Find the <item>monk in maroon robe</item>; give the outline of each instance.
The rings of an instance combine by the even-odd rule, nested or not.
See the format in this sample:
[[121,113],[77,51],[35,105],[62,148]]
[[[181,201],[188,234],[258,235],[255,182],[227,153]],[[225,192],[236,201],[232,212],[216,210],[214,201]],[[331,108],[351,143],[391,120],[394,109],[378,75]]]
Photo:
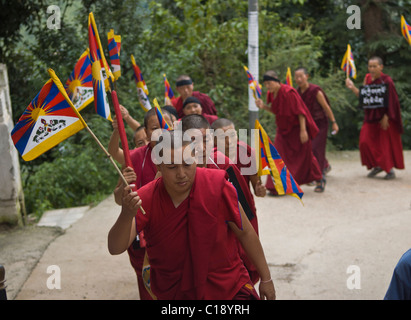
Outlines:
[[255,155],[255,151],[246,143],[238,139],[237,131],[234,124],[231,120],[224,118],[220,118],[211,125],[211,127],[214,131],[214,137],[215,147],[233,162],[240,171],[246,182],[246,183],[250,190],[250,183],[253,188],[255,196],[264,197],[266,194],[266,189],[257,173],[257,167]]
[[[260,99],[256,99],[256,104],[260,109],[264,109],[275,114],[277,127],[274,145],[296,182],[301,185],[322,179],[322,173],[317,160],[312,151],[311,141],[318,133],[318,129],[310,113],[299,95],[295,89],[287,85],[281,84],[275,71],[266,71],[263,80],[264,85],[267,89],[267,105]],[[267,178],[266,188],[270,191],[275,194],[275,189],[271,178]]]
[[[157,166],[162,176],[146,185],[136,192],[131,192],[132,186],[124,188],[121,213],[108,234],[108,249],[111,254],[120,254],[126,250],[138,231],[144,230],[147,243],[147,250],[150,261],[150,276],[152,293],[159,299],[233,299],[246,297],[249,299],[258,298],[243,263],[237,252],[235,238],[239,239],[250,258],[256,266],[261,278],[259,290],[261,299],[275,299],[275,290],[259,239],[239,205],[235,188],[226,180],[224,171],[196,168],[196,162],[185,159],[180,163],[174,159],[181,159],[188,144],[184,142],[178,145],[172,132],[165,132],[172,138],[169,147],[172,160],[168,163],[159,163]],[[146,214],[141,213],[140,208],[143,204]]]
[[183,104],[184,100],[191,96],[195,97],[200,100],[202,107],[202,114],[217,115],[217,113],[214,102],[211,99],[207,94],[198,91],[194,91],[194,84],[191,78],[187,75],[182,75],[177,78],[176,85],[176,89],[180,96],[177,98],[170,99],[172,104],[176,109],[178,113],[179,118],[184,117],[183,108]]
[[[139,188],[154,180],[157,173],[157,166],[153,163],[151,153],[155,143],[152,139],[153,132],[161,127],[160,126],[157,115],[154,108],[145,113],[144,124],[147,140],[151,142],[142,147],[130,150],[130,156],[133,168],[128,167],[123,169],[123,174],[128,183],[134,183]],[[131,264],[136,272],[140,298],[142,300],[152,300],[152,298],[145,288],[142,276],[142,269],[146,250],[145,249],[145,242],[144,233],[140,233],[136,239],[131,244],[127,250]],[[120,180],[114,192],[116,202],[121,206],[122,191],[125,186],[122,180]],[[164,109],[163,114],[167,122],[171,124],[171,118],[169,113]]]
[[[371,57],[368,62],[368,73],[365,78],[363,83],[364,85],[381,84],[386,84],[388,89],[388,103],[386,107],[371,109],[364,109],[364,121],[361,130],[359,140],[359,146],[362,164],[368,169],[372,169],[367,176],[372,177],[383,171],[387,172],[384,179],[395,179],[395,174],[393,168],[404,169],[404,162],[401,136],[403,129],[400,106],[397,93],[391,77],[383,73],[383,63],[380,57]],[[345,85],[359,97],[360,91],[348,77]]]
[[323,174],[323,178],[319,181],[317,181],[317,185],[314,191],[319,192],[323,192],[325,187],[326,180],[325,175],[331,168],[326,158],[326,148],[328,132],[328,125],[329,127],[328,118],[332,124],[332,134],[334,135],[338,133],[339,129],[333,113],[327,96],[323,90],[317,85],[308,82],[309,77],[308,72],[303,66],[295,70],[295,81],[298,86],[297,90],[312,116],[314,121],[319,129],[318,135],[311,141],[312,143],[313,152],[319,164]]
[[184,100],[183,107],[183,112],[184,116],[190,115],[192,114],[196,114],[204,116],[210,125],[219,118],[217,117],[219,116],[207,114],[202,112],[203,108],[200,100],[193,96],[191,96]]
[[[203,115],[191,115],[183,118],[182,121],[182,131],[187,133],[190,137],[187,137],[199,142],[198,153],[197,166],[204,168],[225,170],[226,174],[226,179],[234,185],[237,191],[240,201],[246,214],[249,219],[251,224],[258,236],[258,221],[254,199],[249,188],[246,180],[238,168],[230,159],[213,147],[213,138],[210,132],[210,127]],[[238,248],[240,256],[244,263],[249,273],[251,279],[254,284],[260,279],[257,271],[248,258],[239,242],[238,243]]]

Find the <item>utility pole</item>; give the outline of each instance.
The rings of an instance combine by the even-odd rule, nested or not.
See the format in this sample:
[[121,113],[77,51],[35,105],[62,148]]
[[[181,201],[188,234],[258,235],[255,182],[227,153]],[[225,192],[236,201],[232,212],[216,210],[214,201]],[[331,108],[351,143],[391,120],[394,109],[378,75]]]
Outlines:
[[[248,68],[253,76],[258,82],[259,78],[259,39],[258,35],[259,31],[258,24],[258,0],[249,0],[248,3],[248,62]],[[254,129],[255,125],[255,120],[258,119],[258,114],[259,110],[255,103],[253,95],[251,89],[249,89],[249,129]]]

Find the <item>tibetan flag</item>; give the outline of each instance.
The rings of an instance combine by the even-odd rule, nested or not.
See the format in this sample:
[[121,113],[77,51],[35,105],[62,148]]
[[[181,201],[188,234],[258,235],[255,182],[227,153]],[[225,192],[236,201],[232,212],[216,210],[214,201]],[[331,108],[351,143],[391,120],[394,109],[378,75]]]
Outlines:
[[254,99],[260,99],[262,95],[261,86],[255,78],[251,74],[246,66],[244,66],[244,70],[245,70],[247,74],[249,87],[251,90],[253,94]]
[[106,90],[103,72],[107,74],[109,69],[105,67],[106,62],[104,56],[103,52],[99,44],[98,33],[94,20],[92,13],[91,12],[89,16],[88,27],[89,49],[90,50],[89,55],[91,63],[92,74],[92,78],[94,94],[94,103],[96,112],[102,117],[112,121]]
[[350,45],[348,43],[347,48],[347,50],[343,58],[341,66],[341,69],[345,71],[347,75],[347,79],[349,76],[355,79],[356,77],[356,69],[353,56]]
[[291,71],[289,67],[287,69],[286,80],[286,84],[292,87],[293,86],[292,79]]
[[73,103],[78,111],[80,111],[93,101],[94,99],[91,64],[89,56],[89,48],[81,56],[75,66],[73,71],[69,77],[64,87],[70,99]]
[[166,74],[163,74],[164,79],[165,91],[165,100],[169,99],[171,100],[174,96],[174,94],[167,79]]
[[[96,23],[95,22],[93,13],[89,14],[88,22],[88,26],[89,34],[91,29],[93,35],[92,39],[95,45],[96,51],[98,58],[100,61],[101,67],[103,70],[103,77],[106,89],[107,91],[110,87],[110,85],[108,77],[113,81],[114,81],[114,76],[109,67],[106,59],[104,53],[100,40],[100,39]],[[89,45],[90,43],[90,34],[89,36]],[[90,46],[89,49],[91,50]]]
[[31,102],[20,118],[11,133],[11,137],[17,150],[25,161],[31,161],[52,148],[64,140],[73,135],[85,127],[57,87],[51,78],[42,88],[35,98]]
[[405,16],[401,16],[401,30],[402,34],[409,44],[411,45],[411,27],[406,21],[404,17]]
[[139,67],[136,63],[133,55],[131,55],[131,60],[133,68],[134,73],[133,76],[135,80],[137,88],[138,99],[140,104],[144,111],[146,111],[146,112],[151,109],[151,105],[147,96],[148,94],[148,90],[145,82],[142,75],[141,71]]
[[255,122],[255,129],[258,130],[258,135],[256,135],[256,152],[258,167],[258,175],[269,175],[273,178],[275,189],[279,195],[291,195],[301,200],[303,195],[303,192],[288,170],[284,162],[279,154],[265,131],[257,119]]
[[116,80],[121,76],[120,57],[121,40],[121,36],[119,35],[115,35],[113,30],[112,28],[108,34],[107,33],[108,41],[109,56],[110,58],[111,66],[113,70],[113,74]]
[[157,115],[160,125],[161,129],[169,130],[169,131],[173,130],[171,126],[167,123],[161,111],[161,109],[158,103],[156,97],[153,101],[154,105]]

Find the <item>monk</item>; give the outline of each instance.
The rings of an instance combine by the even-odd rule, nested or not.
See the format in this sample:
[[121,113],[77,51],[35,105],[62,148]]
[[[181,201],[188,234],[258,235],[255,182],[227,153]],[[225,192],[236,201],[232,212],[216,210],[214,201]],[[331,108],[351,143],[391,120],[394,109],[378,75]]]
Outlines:
[[[169,135],[170,143],[163,145],[163,152],[170,153],[170,163],[157,163],[161,177],[144,186],[136,192],[132,191],[132,186],[124,187],[122,209],[118,218],[108,234],[108,249],[111,254],[120,254],[126,250],[139,231],[144,231],[151,268],[150,275],[152,293],[160,300],[205,299],[257,299],[258,297],[237,251],[235,239],[237,237],[259,272],[261,279],[259,289],[260,299],[275,299],[275,289],[260,241],[238,203],[237,195],[235,189],[225,178],[225,172],[221,170],[210,170],[197,167],[195,161],[187,159],[185,150],[191,142],[178,140],[173,132],[167,131],[161,135]],[[140,208],[143,204],[146,214],[141,213]],[[182,163],[174,159],[183,159]],[[209,192],[203,192],[206,187]]]
[[[258,221],[254,199],[249,189],[246,181],[238,168],[230,159],[213,147],[213,137],[210,130],[210,126],[204,116],[200,115],[190,115],[185,117],[181,120],[182,130],[185,134],[185,137],[197,142],[197,166],[204,168],[226,170],[226,179],[232,183],[236,189],[241,204],[256,233],[258,234]],[[258,273],[248,258],[240,244],[238,244],[238,249],[241,257],[250,275],[252,282],[255,283],[258,281],[259,277]]]
[[200,100],[193,96],[191,96],[184,100],[183,106],[183,110],[184,116],[195,114],[202,115],[206,118],[210,125],[219,118],[215,115],[213,115],[207,114],[202,112],[203,108]]
[[[389,180],[395,178],[394,168],[400,169],[404,169],[403,147],[402,146],[401,136],[403,129],[399,99],[393,82],[390,76],[383,73],[383,63],[381,57],[371,57],[368,62],[368,71],[363,82],[364,85],[381,84],[386,84],[388,89],[388,103],[386,107],[371,109],[364,109],[364,119],[359,138],[359,146],[362,165],[366,166],[368,170],[372,170],[368,173],[368,177],[372,178],[382,171],[386,172],[384,179]],[[348,77],[345,85],[359,97],[360,91]]]
[[[281,83],[275,71],[271,70],[265,73],[263,79],[263,83],[267,90],[267,105],[260,99],[256,99],[256,104],[258,108],[266,110],[275,114],[277,127],[274,145],[297,183],[301,185],[316,181],[321,180],[322,174],[317,160],[312,151],[311,141],[318,133],[318,129],[310,113],[299,95],[295,89],[287,85]],[[272,179],[267,179],[266,187],[272,194],[276,194]]]
[[[264,185],[262,185],[261,179],[258,175],[255,160],[255,152],[248,144],[238,139],[237,132],[235,128],[235,124],[230,120],[225,118],[220,118],[211,124],[211,127],[214,131],[214,140],[215,146],[218,150],[226,155],[237,167],[246,181],[248,186],[252,185],[255,195],[259,197],[264,197],[266,194],[266,189]],[[221,139],[224,142],[222,143],[217,140]]]
[[309,76],[307,69],[303,67],[299,67],[294,71],[295,81],[298,86],[297,92],[298,92],[311,114],[314,121],[319,129],[318,135],[311,141],[314,154],[320,166],[323,176],[321,180],[316,182],[315,192],[324,192],[326,181],[325,175],[331,168],[326,158],[326,148],[329,122],[328,124],[328,119],[330,120],[332,128],[332,135],[338,134],[339,128],[329,103],[328,98],[323,90],[317,85],[308,82]]
[[139,126],[135,131],[133,137],[133,141],[136,148],[142,147],[148,144],[149,143],[149,139],[148,141],[147,136],[143,126]]
[[[138,188],[141,187],[155,179],[157,173],[157,169],[152,160],[151,153],[156,141],[151,142],[153,134],[160,126],[155,109],[151,109],[145,114],[144,121],[144,130],[148,144],[129,151],[133,168],[125,167],[124,153],[118,145],[119,141],[118,133],[114,134],[117,127],[113,124],[115,128],[109,144],[109,151],[113,158],[122,164],[123,168],[123,175],[128,183],[135,183]],[[147,292],[142,276],[142,270],[144,258],[146,252],[144,234],[139,234],[130,245],[127,250],[131,264],[136,272],[140,298],[142,300],[151,300],[152,298],[149,292]],[[122,191],[125,186],[124,182],[120,179],[114,191],[115,202],[121,206],[122,200]],[[168,123],[171,123],[171,118],[168,112],[163,110],[164,117]]]
[[193,96],[200,100],[202,107],[202,113],[204,114],[217,115],[217,113],[214,102],[211,99],[207,94],[198,91],[194,91],[194,84],[191,78],[187,75],[180,75],[176,81],[176,89],[180,97],[171,99],[171,102],[176,109],[178,113],[179,118],[184,117],[183,108],[183,102],[189,97]]

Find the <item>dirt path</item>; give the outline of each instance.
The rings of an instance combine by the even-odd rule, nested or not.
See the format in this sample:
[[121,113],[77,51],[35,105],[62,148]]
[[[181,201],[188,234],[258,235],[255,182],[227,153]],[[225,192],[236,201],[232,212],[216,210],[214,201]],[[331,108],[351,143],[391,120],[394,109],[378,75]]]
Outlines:
[[[336,152],[328,155],[333,170],[328,174],[326,190],[323,194],[315,194],[312,187],[304,186],[303,205],[292,196],[256,198],[260,230],[260,236],[275,282],[278,299],[382,299],[390,281],[393,269],[401,256],[411,245],[411,152],[405,151],[406,170],[397,171],[397,180],[386,181],[379,177],[372,179],[366,178],[366,169],[360,165],[358,152]],[[107,233],[117,216],[119,208],[110,197],[87,213],[62,234],[58,233],[52,228],[37,228],[29,238],[25,232],[13,236],[0,231],[0,262],[6,266],[9,299],[138,299],[135,274],[130,265],[127,254],[110,256],[106,246]],[[47,268],[52,265],[59,266],[61,278],[61,289],[49,289],[46,282],[53,273],[47,273]],[[347,288],[347,279],[350,285],[356,288]],[[38,239],[42,239],[41,245],[37,243]],[[355,275],[356,282],[351,281]],[[18,239],[24,236],[25,241]]]

